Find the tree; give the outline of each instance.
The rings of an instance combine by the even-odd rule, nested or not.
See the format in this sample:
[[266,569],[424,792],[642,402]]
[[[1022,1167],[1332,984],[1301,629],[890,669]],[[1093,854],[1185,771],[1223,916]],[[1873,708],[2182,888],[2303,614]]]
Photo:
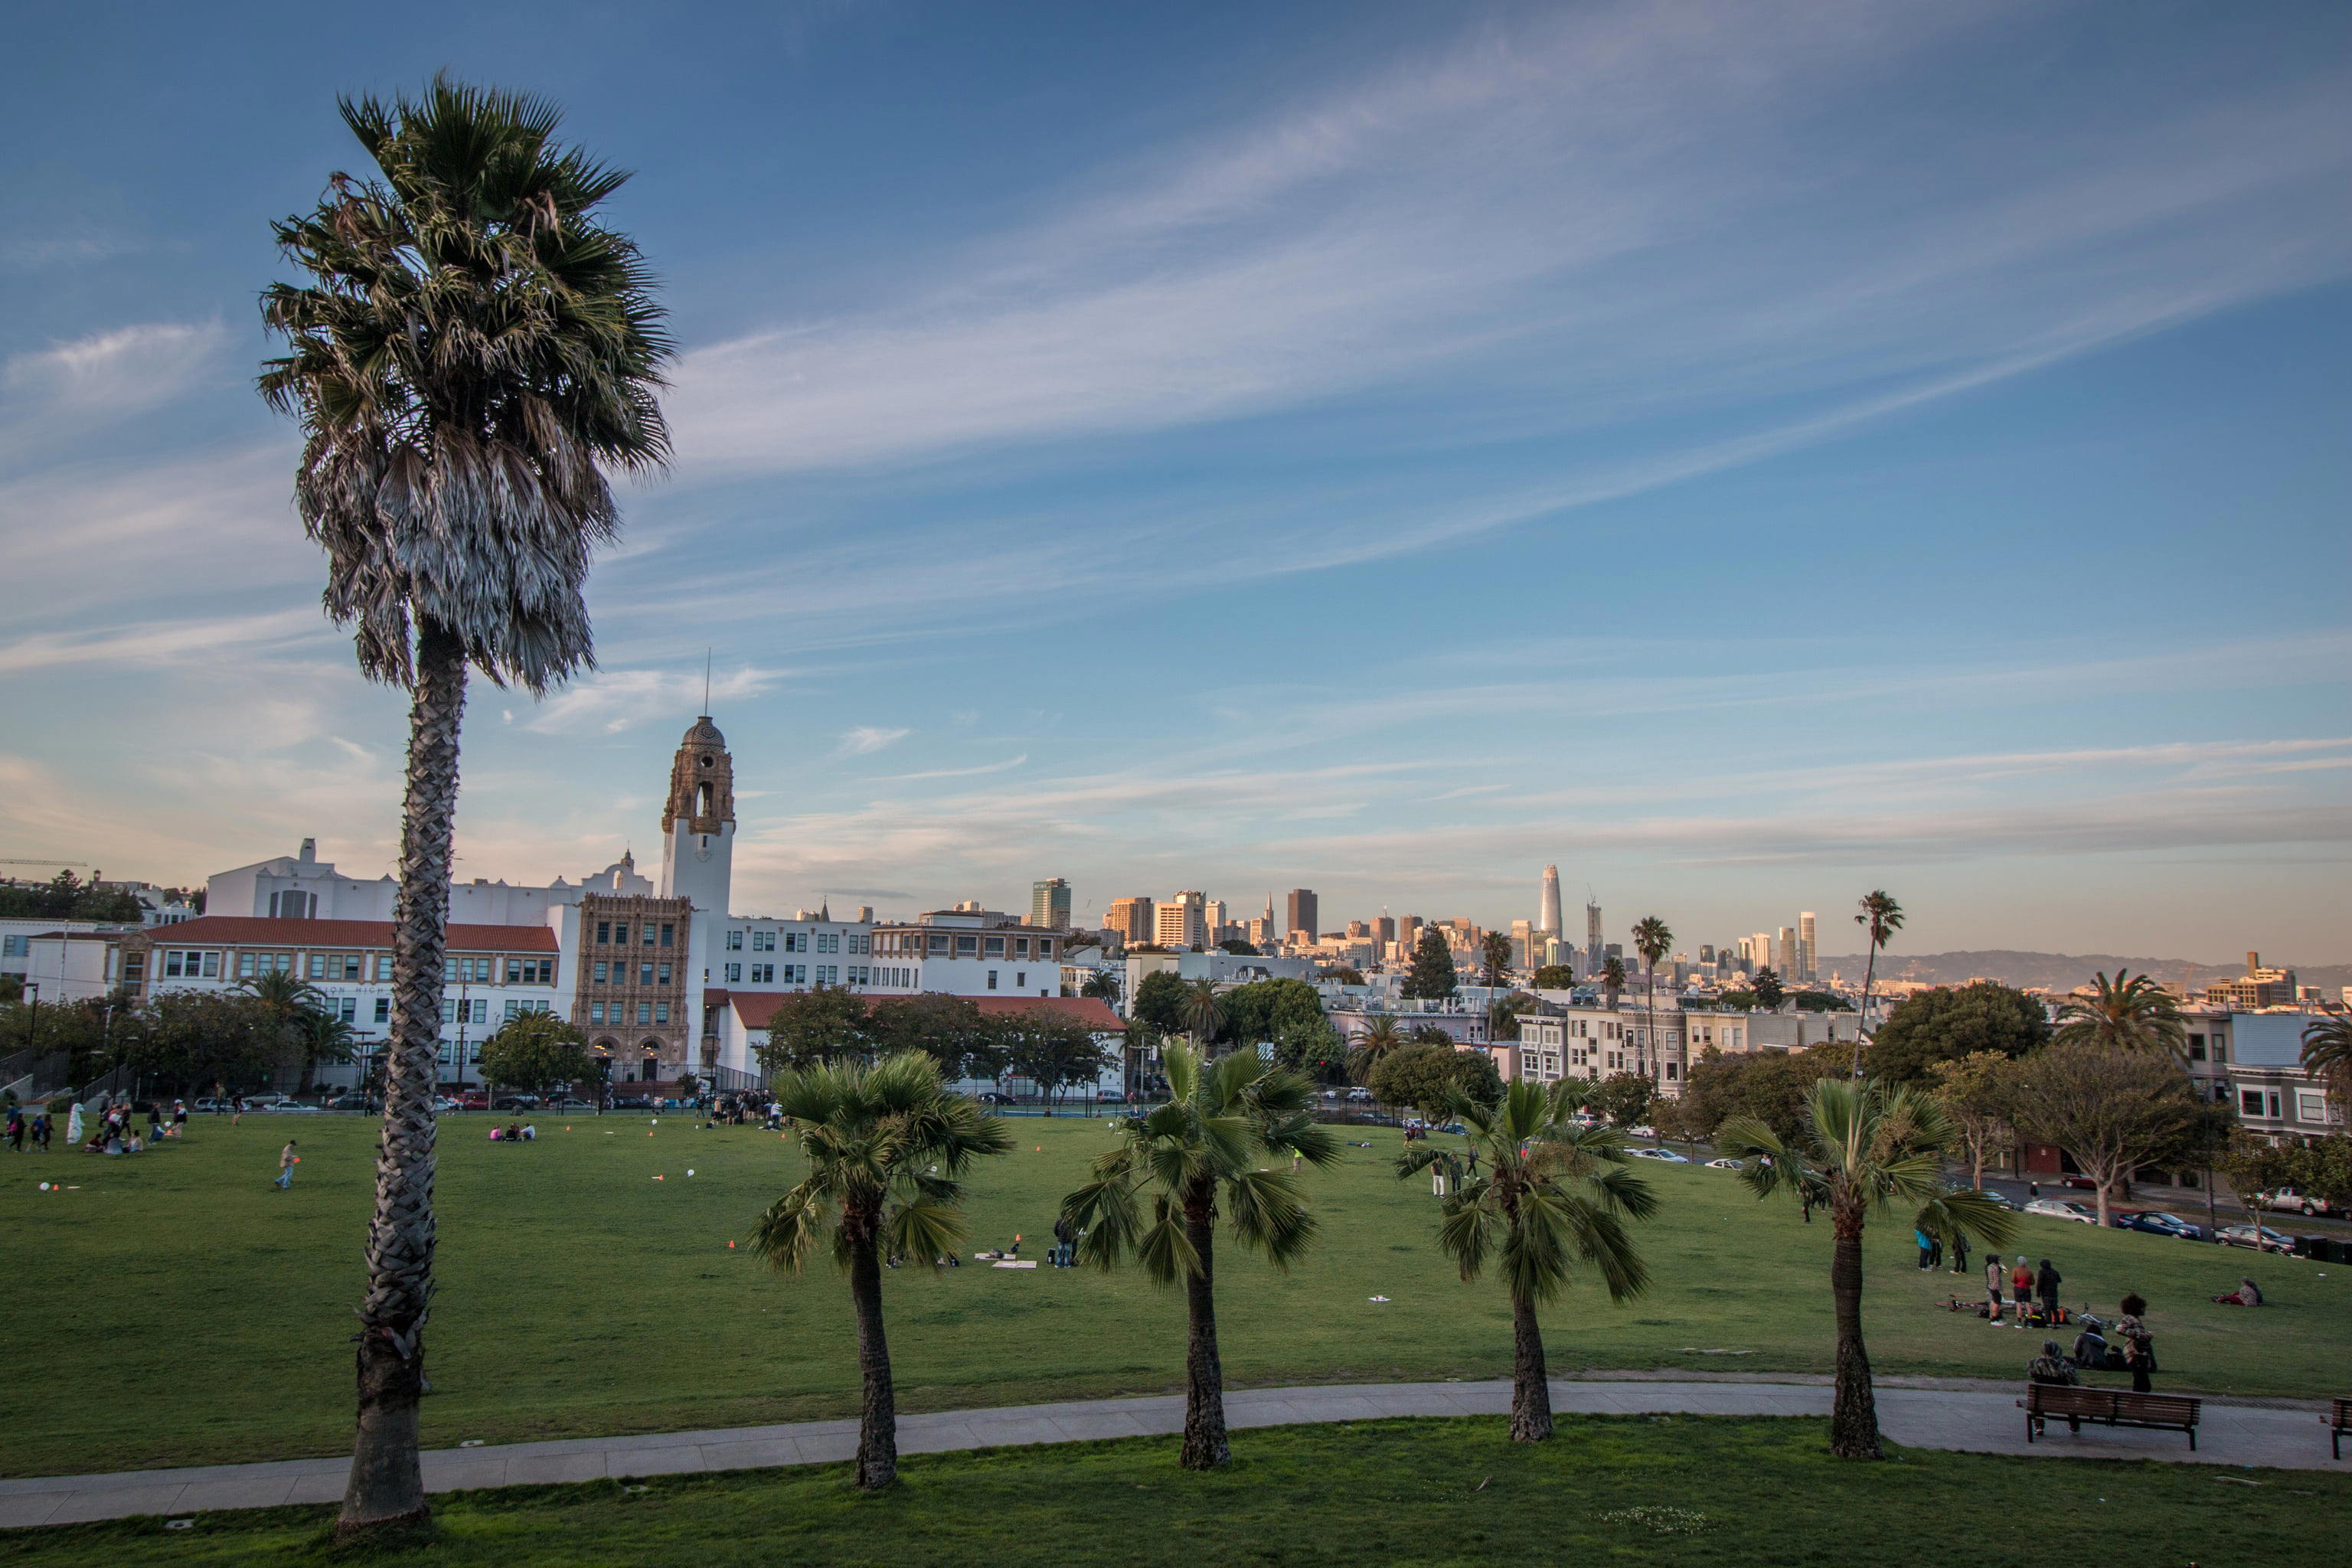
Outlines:
[[1882,1458],[1861,1310],[1864,1231],[1871,1209],[1939,1203],[1938,1222],[1961,1227],[1998,1247],[2006,1245],[2014,1228],[2013,1217],[1998,1201],[1981,1193],[1950,1193],[1943,1188],[1943,1161],[1956,1133],[1936,1103],[1908,1089],[1886,1089],[1867,1081],[1823,1079],[1811,1086],[1797,1137],[1786,1139],[1753,1118],[1728,1121],[1717,1132],[1718,1152],[1747,1162],[1740,1177],[1762,1199],[1786,1188],[1830,1211],[1833,1239],[1832,1285],[1836,1327],[1835,1387],[1831,1433],[1832,1454],[1841,1458]]
[[1224,1005],[1213,981],[1205,977],[1184,983],[1181,1002],[1182,1030],[1191,1037],[1196,1047],[1205,1051],[1216,1042],[1225,1017]]
[[987,1027],[978,1006],[968,999],[929,991],[912,996],[876,998],[866,1008],[862,1029],[866,1049],[878,1058],[915,1050],[932,1056],[947,1079],[994,1077],[1003,1065],[996,1036]]
[[1080,996],[1102,1000],[1115,1006],[1119,999],[1121,988],[1119,977],[1110,972],[1096,971],[1090,974],[1079,992]]
[[2062,1147],[2096,1184],[2097,1223],[2107,1225],[2111,1199],[2121,1193],[2135,1170],[2178,1151],[2195,1133],[2201,1109],[2189,1079],[2168,1060],[2143,1051],[2063,1038],[2015,1065],[2014,1120],[2028,1134]]
[[1645,1122],[1657,1094],[1655,1079],[1637,1072],[1617,1072],[1591,1086],[1585,1094],[1585,1104],[1592,1113],[1619,1130]]
[[1789,994],[1787,999],[1797,1011],[1819,1013],[1851,1012],[1855,1010],[1853,1004],[1833,993],[1810,989],[1803,989]]
[[819,985],[810,991],[782,995],[767,1025],[767,1042],[753,1048],[757,1058],[770,1071],[808,1068],[872,1056],[876,1042],[865,997],[839,986]]
[[1688,1070],[1682,1097],[1673,1104],[1677,1132],[1692,1141],[1710,1137],[1723,1122],[1742,1117],[1759,1121],[1784,1138],[1794,1138],[1800,1129],[1806,1098],[1813,1083],[1823,1077],[1843,1072],[1843,1064],[1825,1046],[1803,1051],[1768,1051],[1729,1054],[1709,1047]]
[[1874,890],[1859,900],[1855,922],[1864,928],[1868,944],[1864,988],[1853,1054],[1853,1075],[1860,1078],[1864,1029],[1868,1030],[1870,1001],[1874,977],[1875,955],[1905,924],[1905,914],[1896,900],[1883,890]]
[[1345,985],[1362,986],[1368,984],[1361,971],[1354,966],[1342,964],[1331,966],[1319,971],[1320,977]]
[[1311,1023],[1282,1026],[1275,1039],[1276,1059],[1287,1068],[1317,1082],[1339,1082],[1346,1077],[1351,1052],[1330,1025],[1319,1017]]
[[585,1037],[576,1026],[552,1012],[524,1013],[507,1022],[480,1046],[478,1062],[484,1079],[520,1092],[541,1093],[555,1086],[582,1084],[593,1077],[594,1070]]
[[329,553],[328,614],[353,626],[362,673],[410,692],[412,707],[394,946],[393,1041],[358,1354],[359,1413],[352,1477],[336,1530],[340,1538],[428,1518],[416,1447],[424,1323],[432,1290],[434,1100],[460,722],[468,666],[539,695],[593,659],[583,584],[593,548],[618,531],[607,470],[649,471],[666,460],[669,440],[655,397],[669,347],[637,248],[593,213],[626,178],[554,142],[560,114],[545,100],[472,88],[440,77],[419,100],[341,100],[343,121],[378,166],[381,180],[335,175],[316,209],[273,226],[281,253],[309,278],[264,290],[263,318],[289,351],[264,366],[259,391],[304,431],[294,496],[306,530]]
[[1656,967],[1672,947],[1673,932],[1661,917],[1646,916],[1635,924],[1633,934],[1635,950],[1643,959],[1647,989],[1645,1067],[1662,1072],[1665,1055],[1656,1026],[1655,996]]
[[1238,986],[1220,995],[1226,1037],[1246,1044],[1279,1039],[1286,1033],[1325,1022],[1320,995],[1313,984],[1297,979],[1276,979]]
[[1418,940],[1402,994],[1407,999],[1447,999],[1456,994],[1456,975],[1449,944],[1437,927],[1425,927]]
[[2187,1060],[2186,1032],[2176,1000],[2150,977],[2119,969],[2112,981],[2105,973],[2095,974],[2092,996],[2070,998],[2058,1008],[2059,1026],[2053,1039],[2060,1043],[2094,1045],[2105,1049],[2160,1053],[2185,1067]]
[[1547,964],[1537,967],[1533,978],[1534,986],[1538,991],[1571,989],[1574,983],[1572,970],[1566,964]]
[[272,971],[240,982],[236,990],[248,997],[264,1019],[280,1058],[296,1060],[300,1066],[299,1092],[307,1095],[312,1089],[317,1058],[303,1048],[306,1041],[311,1037],[327,1005],[324,994],[289,971]]
[[1894,1007],[1872,1038],[1864,1058],[1871,1079],[1883,1084],[1929,1087],[1937,1065],[1986,1052],[2014,1059],[2047,1043],[2051,1032],[2041,1002],[2023,993],[1988,980],[1959,987],[1939,987],[1910,995]]
[[1372,1016],[1364,1027],[1355,1035],[1349,1060],[1349,1074],[1356,1083],[1369,1085],[1374,1072],[1388,1055],[1406,1044],[1406,1035],[1394,1016],[1383,1013]]
[[0,919],[70,920],[135,925],[143,920],[143,910],[137,897],[126,889],[82,882],[70,868],[61,870],[47,884],[0,883]]
[[[1485,1160],[1486,1173],[1463,1183],[1456,1168],[1442,1205],[1437,1241],[1466,1283],[1476,1279],[1491,1258],[1497,1262],[1511,1303],[1515,1350],[1510,1437],[1524,1444],[1547,1440],[1553,1432],[1546,1359],[1537,1309],[1561,1294],[1579,1258],[1598,1271],[1613,1301],[1624,1301],[1645,1289],[1649,1277],[1622,1220],[1645,1218],[1656,1202],[1646,1184],[1628,1168],[1622,1137],[1612,1130],[1580,1128],[1570,1121],[1576,1108],[1574,1090],[1565,1080],[1546,1089],[1523,1080],[1511,1084],[1493,1106],[1458,1096],[1449,1109],[1465,1125],[1468,1142]],[[1400,1157],[1396,1170],[1402,1180],[1437,1164],[1459,1167],[1455,1154],[1424,1143]]]
[[1490,989],[1498,987],[1511,966],[1512,950],[1510,938],[1502,932],[1488,932],[1481,942],[1481,953],[1484,984]]
[[[1996,1048],[1928,1063],[1933,1095],[1952,1122],[1970,1167],[1971,1187],[1982,1189],[1984,1169],[1992,1150],[2015,1142],[2013,1113],[2019,1090],[2012,1057]],[[1879,1047],[1874,1041],[1871,1053],[1874,1063]]]
[[2315,1018],[2305,1026],[2300,1037],[2300,1063],[2314,1079],[2324,1083],[2339,1104],[2352,1103],[2352,1016],[2340,1014]]
[[964,1240],[961,1176],[974,1160],[1008,1152],[1013,1141],[1003,1123],[968,1097],[946,1089],[933,1057],[904,1051],[871,1067],[856,1061],[822,1064],[782,1073],[771,1091],[796,1133],[808,1174],[765,1211],[752,1245],[777,1270],[797,1273],[823,1245],[847,1276],[856,1319],[862,1393],[856,1479],[865,1491],[885,1489],[896,1480],[895,1396],[883,1313],[879,1272],[886,1255],[933,1265]]
[[1766,1011],[1778,1011],[1785,999],[1785,994],[1779,977],[1771,968],[1765,967],[1759,970],[1751,981],[1750,993],[1752,1006]]
[[1539,1005],[1537,997],[1528,992],[1514,990],[1507,995],[1491,1001],[1486,1010],[1490,1038],[1500,1041],[1517,1039],[1519,1036],[1519,1018],[1524,1015],[1537,1010]]
[[1503,1085],[1488,1052],[1482,1049],[1457,1050],[1451,1043],[1408,1043],[1387,1054],[1370,1074],[1370,1085],[1378,1102],[1413,1110],[1431,1121],[1444,1121],[1455,1097],[1465,1096],[1489,1105],[1499,1100]]
[[2294,1187],[2301,1173],[2301,1151],[2294,1146],[2274,1144],[2252,1136],[2242,1127],[2235,1129],[2212,1163],[2213,1168],[2228,1178],[2234,1193],[2260,1222],[2267,1215],[2271,1194],[2283,1187]]
[[1115,1121],[1117,1145],[1094,1162],[1091,1180],[1066,1198],[1062,1215],[1081,1233],[1077,1257],[1106,1270],[1131,1258],[1159,1284],[1184,1283],[1187,1297],[1186,1418],[1180,1463],[1191,1470],[1223,1467],[1229,1458],[1215,1311],[1213,1252],[1216,1221],[1223,1213],[1234,1240],[1285,1269],[1310,1246],[1318,1228],[1291,1173],[1258,1166],[1260,1157],[1287,1157],[1326,1167],[1339,1157],[1332,1133],[1311,1120],[1312,1089],[1303,1079],[1238,1052],[1211,1063],[1196,1049],[1175,1045],[1164,1054],[1171,1100],[1146,1115]]
[[1097,1082],[1108,1055],[1090,1027],[1077,1021],[1039,1008],[1013,1015],[1000,1020],[1000,1037],[1009,1071],[1034,1081],[1050,1107],[1055,1097],[1066,1088]]
[[1137,988],[1130,1016],[1148,1024],[1161,1034],[1180,1034],[1185,1031],[1184,1006],[1184,984],[1172,971],[1159,971],[1145,976]]
[[1603,991],[1607,1008],[1613,1013],[1617,1008],[1627,980],[1627,973],[1622,958],[1612,955],[1603,963],[1599,979]]
[[1235,938],[1226,940],[1219,944],[1219,950],[1229,954],[1240,956],[1262,956],[1260,950],[1253,943],[1245,940]]

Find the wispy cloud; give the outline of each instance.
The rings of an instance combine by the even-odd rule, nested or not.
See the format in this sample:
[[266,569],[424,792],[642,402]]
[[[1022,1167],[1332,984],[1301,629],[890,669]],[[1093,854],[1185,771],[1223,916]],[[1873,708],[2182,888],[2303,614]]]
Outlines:
[[1006,772],[1023,765],[1028,761],[1028,754],[1024,752],[1004,761],[966,768],[936,770],[882,776],[874,783],[899,783],[947,778],[977,776]]
[[[541,701],[524,729],[546,734],[614,734],[666,717],[685,725],[704,710],[705,679],[702,670],[637,669],[601,670],[576,679]],[[709,681],[710,702],[748,700],[765,693],[791,672],[744,667],[715,673]]]
[[911,729],[872,726],[857,726],[843,733],[831,754],[836,759],[855,758],[877,752],[912,733]]
[[167,402],[185,393],[213,364],[228,340],[220,321],[199,323],[138,323],[12,356],[0,370],[0,390],[17,410],[33,404],[48,412],[68,414],[77,421],[125,414]]

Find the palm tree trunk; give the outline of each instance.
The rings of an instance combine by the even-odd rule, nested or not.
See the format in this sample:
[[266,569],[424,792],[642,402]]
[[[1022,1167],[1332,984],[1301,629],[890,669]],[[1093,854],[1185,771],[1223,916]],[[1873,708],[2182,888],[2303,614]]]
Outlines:
[[394,1017],[376,1174],[376,1200],[365,1252],[368,1278],[357,1343],[358,1415],[352,1469],[335,1534],[343,1539],[384,1527],[423,1522],[429,1515],[419,1460],[418,1405],[424,1387],[423,1331],[429,1310],[434,1250],[435,1089],[439,1051],[446,930],[466,670],[462,644],[446,631],[428,626],[419,636],[394,940]]
[[1513,1298],[1514,1351],[1513,1399],[1509,1435],[1513,1442],[1532,1443],[1548,1440],[1555,1429],[1549,1395],[1548,1368],[1536,1310],[1532,1302]]
[[1839,1458],[1883,1458],[1875,1416],[1873,1381],[1862,1329],[1861,1304],[1863,1277],[1862,1247],[1864,1216],[1858,1205],[1840,1204],[1833,1215],[1835,1233],[1832,1279],[1836,1327],[1835,1386],[1831,1431],[1831,1453]]
[[863,1490],[878,1491],[895,1484],[897,1458],[895,1421],[895,1395],[882,1309],[878,1245],[868,1222],[864,1238],[853,1241],[850,1284],[857,1330],[862,1393],[859,1443],[856,1458],[857,1484]]
[[1185,1194],[1186,1234],[1199,1258],[1198,1272],[1187,1276],[1188,1326],[1186,1418],[1180,1463],[1186,1469],[1219,1468],[1231,1461],[1222,1393],[1222,1365],[1218,1349],[1213,1267],[1213,1188],[1204,1179]]
[[1860,1013],[1858,1016],[1853,1058],[1853,1077],[1857,1079],[1861,1078],[1863,1038],[1867,1026],[1868,1011],[1874,977],[1874,963],[1876,942],[1874,938],[1870,942],[1865,972],[1865,984]]

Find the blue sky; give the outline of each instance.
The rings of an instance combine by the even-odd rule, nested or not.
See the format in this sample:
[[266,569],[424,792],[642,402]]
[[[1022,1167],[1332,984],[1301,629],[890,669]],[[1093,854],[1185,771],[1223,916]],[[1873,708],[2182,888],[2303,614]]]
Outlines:
[[738,904],[1021,902],[1034,877],[1068,876],[1081,910],[1188,887],[1252,907],[1271,889],[1318,887],[1326,914],[1529,915],[1544,861],[1626,924],[1657,911],[1691,944],[1823,914],[1828,952],[1855,896],[1884,885],[1913,910],[1909,949],[2000,946],[2341,961],[2352,753],[2344,601],[2352,354],[2352,10],[2337,5],[1809,4],[944,5],[842,3],[755,6],[452,6],[362,7],[78,5],[19,21],[0,75],[0,854],[99,859],[110,872],[187,879],[318,837],[322,853],[373,875],[391,859],[404,721],[398,695],[365,686],[315,605],[322,568],[288,506],[294,437],[250,395],[269,224],[355,162],[333,95],[413,88],[437,67],[562,100],[572,136],[639,174],[612,208],[661,271],[679,336],[674,471],[627,492],[628,535],[593,578],[603,671],[541,704],[477,686],[459,831],[466,874],[538,879],[654,850],[667,752],[698,706],[707,647],[742,791]]

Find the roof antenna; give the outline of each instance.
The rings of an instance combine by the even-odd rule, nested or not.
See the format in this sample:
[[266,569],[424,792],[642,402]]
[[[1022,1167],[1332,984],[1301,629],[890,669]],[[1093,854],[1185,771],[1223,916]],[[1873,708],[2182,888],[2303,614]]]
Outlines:
[[707,647],[706,653],[706,673],[704,695],[701,712],[704,717],[709,717],[712,649]]

